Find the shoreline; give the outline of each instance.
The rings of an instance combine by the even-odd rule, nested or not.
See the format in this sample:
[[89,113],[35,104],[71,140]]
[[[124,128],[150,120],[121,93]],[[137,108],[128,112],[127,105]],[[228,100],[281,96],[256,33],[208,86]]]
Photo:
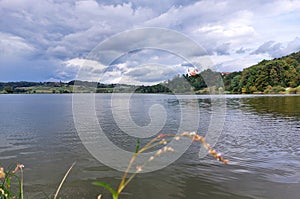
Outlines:
[[285,95],[292,96],[296,95],[300,95],[300,93],[149,93],[131,92],[109,92],[105,93],[89,92],[78,92],[60,93],[55,93],[41,92],[39,93],[0,93],[0,95],[63,95],[82,94],[134,94],[146,94],[144,95],[150,94],[154,94],[173,95],[200,95],[198,96],[205,95],[247,95],[266,96],[270,95],[271,96],[280,95],[284,96]]

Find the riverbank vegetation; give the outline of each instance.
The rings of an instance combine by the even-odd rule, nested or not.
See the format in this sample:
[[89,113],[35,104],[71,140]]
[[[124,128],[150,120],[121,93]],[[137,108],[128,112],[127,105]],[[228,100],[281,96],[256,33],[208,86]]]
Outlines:
[[17,93],[31,94],[38,93],[46,93],[50,94],[79,92],[77,93],[126,93],[130,92],[143,93],[184,93],[188,94],[193,92],[197,94],[220,93],[228,93],[239,94],[243,93],[252,94],[274,94],[278,93],[285,94],[300,94],[300,52],[296,52],[284,57],[271,60],[264,60],[253,66],[246,68],[242,71],[232,72],[218,72],[207,69],[196,75],[190,77],[188,74],[178,75],[171,79],[155,85],[149,86],[143,86],[120,84],[107,84],[92,82],[74,80],[69,82],[12,82],[0,83],[0,93],[4,94]]
[[225,82],[231,82],[225,85],[226,90],[241,93],[291,93],[300,93],[300,51],[281,58],[277,58],[272,60],[264,60],[255,65],[245,69],[241,72],[230,75],[224,77]]
[[8,169],[6,172],[3,167],[0,167],[0,199],[22,199],[24,198],[23,193],[23,171],[24,165],[20,164],[16,164],[18,165],[14,168],[16,169]]
[[[139,138],[137,141],[135,152],[132,156],[130,160],[127,168],[123,175],[123,176],[117,189],[112,188],[110,185],[104,182],[94,182],[93,185],[99,186],[104,188],[110,192],[113,199],[118,199],[120,195],[127,186],[134,178],[138,174],[142,172],[154,159],[159,157],[166,153],[174,152],[175,149],[166,145],[172,141],[179,141],[186,138],[190,139],[194,142],[200,143],[214,159],[215,159],[225,164],[229,163],[227,159],[223,158],[223,156],[210,146],[210,144],[206,142],[204,137],[199,135],[194,132],[184,132],[178,135],[168,134],[160,134],[143,146],[141,148]],[[23,171],[24,165],[20,164],[17,164],[16,168],[13,170],[4,171],[4,167],[0,167],[0,199],[24,199],[23,188]],[[140,165],[135,163],[140,154],[147,152],[151,149],[156,149],[154,148],[159,148],[147,161]],[[46,195],[46,198],[50,198],[57,199],[64,183],[70,172],[75,165],[75,161],[68,170],[62,179],[53,197]],[[99,194],[97,199],[101,199],[102,195],[103,194]],[[13,184],[16,184],[17,189],[13,189]],[[17,183],[13,182],[16,178]],[[21,173],[18,175],[16,174]]]

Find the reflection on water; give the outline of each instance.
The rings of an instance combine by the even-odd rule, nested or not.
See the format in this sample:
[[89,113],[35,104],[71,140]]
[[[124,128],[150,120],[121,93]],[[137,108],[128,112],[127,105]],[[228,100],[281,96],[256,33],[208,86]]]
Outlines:
[[[215,147],[230,161],[230,165],[222,165],[209,157],[198,159],[198,153],[200,148],[197,144],[193,144],[180,159],[171,165],[159,171],[139,175],[125,190],[121,198],[135,199],[140,198],[170,199],[227,198],[245,199],[250,198],[277,199],[281,198],[290,199],[299,198],[298,190],[300,185],[300,96],[279,96],[227,95],[226,100],[226,114],[224,127],[221,135]],[[72,113],[72,100],[71,95],[0,95],[0,163],[5,166],[18,162],[25,163],[25,194],[30,198],[45,198],[44,193],[53,194],[63,175],[73,161],[77,162],[62,190],[62,198],[95,198],[99,192],[104,193],[104,198],[110,198],[109,194],[102,188],[91,186],[91,182],[98,180],[107,182],[116,187],[122,174],[103,165],[94,159],[85,149],[81,143],[75,131]],[[212,112],[211,96],[197,96],[198,99],[193,99],[189,96],[182,96],[177,99],[171,95],[134,95],[130,102],[133,107],[130,111],[133,121],[140,126],[147,126],[151,121],[148,109],[154,104],[159,104],[165,109],[167,118],[161,132],[176,133],[179,126],[182,109],[189,110],[199,106],[199,125],[198,132],[203,135],[207,132]],[[96,96],[97,104],[96,108],[99,121],[109,138],[117,145],[127,150],[134,150],[135,139],[125,134],[115,122],[111,110],[110,95],[100,94]],[[193,117],[196,112],[191,112],[189,117]],[[212,96],[216,99],[221,96]]]
[[245,98],[243,98],[242,102],[246,108],[251,109],[256,112],[264,114],[272,114],[275,116],[292,117],[299,118],[300,116],[300,109],[299,96],[293,95],[289,96],[279,95],[275,96],[274,95],[270,96],[260,96]]

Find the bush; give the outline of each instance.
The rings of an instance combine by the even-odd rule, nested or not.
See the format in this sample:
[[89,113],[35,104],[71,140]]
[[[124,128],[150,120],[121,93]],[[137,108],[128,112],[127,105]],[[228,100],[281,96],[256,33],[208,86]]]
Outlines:
[[300,86],[299,86],[295,88],[296,90],[296,94],[300,94]]
[[296,88],[288,88],[286,91],[287,94],[296,94],[297,92]]
[[268,86],[264,91],[265,94],[276,94],[285,92],[285,88],[284,88],[280,86],[273,86],[275,87]]

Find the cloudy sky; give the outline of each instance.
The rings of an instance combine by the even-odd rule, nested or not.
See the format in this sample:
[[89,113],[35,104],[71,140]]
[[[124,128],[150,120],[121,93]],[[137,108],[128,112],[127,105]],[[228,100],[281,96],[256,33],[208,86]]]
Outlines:
[[[190,59],[198,67],[205,65],[219,71],[236,71],[252,65],[264,59],[269,59],[282,56],[300,50],[300,1],[282,0],[251,0],[247,1],[233,0],[180,0],[166,1],[136,0],[132,1],[124,0],[23,0],[0,0],[0,82],[13,81],[52,81],[59,80],[66,81],[78,78],[80,71],[87,71],[85,78],[102,82],[125,82],[149,84],[154,83],[170,78],[179,73],[184,73],[188,67]],[[149,31],[141,31],[137,34],[134,29],[153,28],[163,28],[163,32],[169,29],[178,33],[171,32],[169,36]],[[111,62],[107,62],[104,55],[113,51],[120,52]],[[186,44],[193,41],[205,51],[205,55],[194,48],[190,48]],[[180,46],[185,55],[190,54],[188,58],[181,56],[179,51],[172,52],[172,45]],[[110,47],[104,51],[103,43],[108,42]],[[203,56],[211,62],[200,62]],[[187,41],[176,33],[186,37]],[[117,40],[115,35],[121,35]],[[142,40],[144,45],[138,45]]]

